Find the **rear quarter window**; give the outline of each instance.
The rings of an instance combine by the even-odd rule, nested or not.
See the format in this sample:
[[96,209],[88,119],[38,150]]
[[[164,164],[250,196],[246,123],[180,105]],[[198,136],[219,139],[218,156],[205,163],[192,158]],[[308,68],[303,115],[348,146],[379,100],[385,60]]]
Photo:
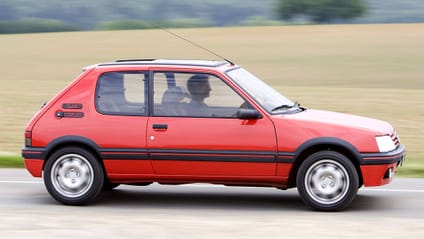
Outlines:
[[147,87],[146,89],[147,76],[147,72],[108,72],[100,75],[100,76],[97,82],[96,93],[96,100],[95,104],[98,112],[107,115],[147,115]]

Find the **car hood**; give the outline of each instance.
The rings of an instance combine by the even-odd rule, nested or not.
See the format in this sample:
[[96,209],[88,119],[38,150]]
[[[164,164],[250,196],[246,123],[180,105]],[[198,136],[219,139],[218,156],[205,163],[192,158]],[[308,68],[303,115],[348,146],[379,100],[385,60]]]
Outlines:
[[301,112],[292,114],[274,115],[273,120],[275,126],[278,142],[282,142],[279,146],[279,150],[285,152],[291,152],[296,150],[303,143],[310,140],[320,138],[335,139],[347,142],[352,145],[360,152],[378,152],[378,147],[376,143],[375,136],[392,134],[394,130],[392,126],[386,122],[370,118],[341,113],[317,110],[312,110],[308,109]]
[[288,115],[287,114],[287,118],[300,122],[304,122],[310,124],[317,125],[315,126],[324,125],[340,128],[353,129],[361,131],[366,131],[373,134],[378,135],[384,135],[393,133],[393,127],[387,122],[371,118],[341,113],[327,111],[306,109],[305,111],[296,114]]

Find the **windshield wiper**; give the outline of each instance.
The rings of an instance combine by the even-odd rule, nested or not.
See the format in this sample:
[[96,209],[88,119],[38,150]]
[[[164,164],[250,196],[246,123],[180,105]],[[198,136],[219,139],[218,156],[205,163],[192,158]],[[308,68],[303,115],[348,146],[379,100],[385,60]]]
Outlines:
[[271,110],[271,112],[273,112],[279,110],[286,109],[297,108],[301,105],[297,102],[296,102],[292,105],[284,104],[276,107]]

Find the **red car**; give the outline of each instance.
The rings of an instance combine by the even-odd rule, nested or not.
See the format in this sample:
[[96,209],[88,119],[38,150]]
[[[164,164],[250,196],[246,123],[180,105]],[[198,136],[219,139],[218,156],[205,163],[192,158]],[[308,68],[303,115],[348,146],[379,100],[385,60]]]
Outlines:
[[296,187],[304,203],[313,209],[327,211],[343,209],[351,203],[361,186],[377,186],[389,183],[396,169],[405,158],[405,147],[401,145],[395,130],[389,123],[373,119],[345,114],[309,109],[291,101],[241,67],[225,61],[177,60],[123,60],[86,67],[81,75],[43,107],[27,125],[25,133],[25,146],[22,151],[26,168],[34,177],[43,177],[46,188],[53,198],[64,204],[77,205],[89,203],[103,190],[109,190],[121,184],[146,185],[155,182],[166,184],[209,183],[236,186],[263,186],[284,189]]

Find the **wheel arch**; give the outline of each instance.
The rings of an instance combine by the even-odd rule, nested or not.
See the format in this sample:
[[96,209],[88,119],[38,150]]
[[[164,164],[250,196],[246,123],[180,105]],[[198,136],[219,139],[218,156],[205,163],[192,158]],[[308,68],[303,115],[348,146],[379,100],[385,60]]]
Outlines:
[[104,165],[101,159],[101,156],[99,151],[99,147],[95,142],[90,139],[80,136],[64,136],[56,139],[49,143],[45,149],[42,156],[45,159],[43,165],[43,170],[48,159],[54,152],[61,148],[66,147],[71,147],[71,146],[83,148],[93,154],[94,157],[98,159],[104,170]]
[[360,168],[360,163],[362,159],[360,154],[356,148],[353,145],[346,141],[338,138],[328,137],[322,137],[309,140],[299,146],[295,152],[295,156],[294,161],[289,177],[289,187],[296,187],[296,176],[298,172],[300,166],[305,159],[310,155],[319,151],[324,151],[329,150],[337,152],[342,154],[348,158],[352,162],[355,167],[358,174],[359,180],[359,185],[362,185],[363,181],[362,174]]

